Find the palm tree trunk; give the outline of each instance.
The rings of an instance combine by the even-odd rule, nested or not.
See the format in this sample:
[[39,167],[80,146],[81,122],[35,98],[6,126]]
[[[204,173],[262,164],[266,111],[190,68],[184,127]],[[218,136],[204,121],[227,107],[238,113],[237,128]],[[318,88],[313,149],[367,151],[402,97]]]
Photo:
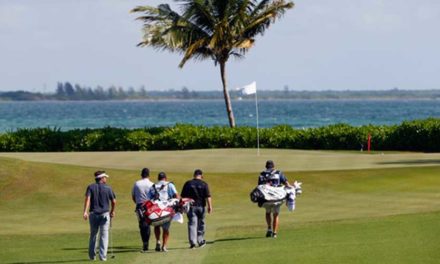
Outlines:
[[229,124],[231,128],[235,127],[235,120],[230,99],[229,93],[227,89],[226,77],[225,70],[226,62],[220,62],[221,80],[222,78],[223,91],[226,108],[229,121]]

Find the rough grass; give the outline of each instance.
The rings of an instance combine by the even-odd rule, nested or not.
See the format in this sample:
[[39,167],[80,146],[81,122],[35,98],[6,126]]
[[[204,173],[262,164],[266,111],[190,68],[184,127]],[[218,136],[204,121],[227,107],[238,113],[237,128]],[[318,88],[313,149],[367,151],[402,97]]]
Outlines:
[[[130,194],[131,186],[138,177],[138,170],[125,170],[103,167],[111,176],[109,182],[117,194],[118,206],[113,228],[114,263],[274,263],[278,262],[317,263],[436,263],[440,255],[440,232],[438,226],[440,218],[440,167],[416,167],[350,170],[285,171],[290,180],[297,179],[304,182],[304,195],[298,199],[296,212],[290,213],[283,207],[279,236],[277,240],[263,238],[265,231],[264,212],[249,200],[249,193],[256,183],[256,175],[262,166],[247,167],[240,173],[222,173],[206,171],[206,179],[210,184],[214,198],[214,213],[207,218],[208,225],[207,236],[209,243],[205,249],[187,250],[186,225],[172,224],[170,250],[167,254],[156,253],[138,254],[140,242]],[[93,166],[93,160],[85,167],[57,164],[40,163],[4,158],[0,158],[0,263],[80,263],[87,260],[88,223],[82,220],[83,197],[86,185],[93,181],[92,173],[99,166]],[[190,173],[182,169],[181,173],[173,171],[170,176],[180,190],[185,180],[190,179]],[[229,160],[218,156],[208,158],[227,168]],[[171,167],[177,170],[179,166],[166,159],[155,166]],[[197,159],[186,167],[198,167]],[[350,164],[350,160],[343,160],[343,164]]]

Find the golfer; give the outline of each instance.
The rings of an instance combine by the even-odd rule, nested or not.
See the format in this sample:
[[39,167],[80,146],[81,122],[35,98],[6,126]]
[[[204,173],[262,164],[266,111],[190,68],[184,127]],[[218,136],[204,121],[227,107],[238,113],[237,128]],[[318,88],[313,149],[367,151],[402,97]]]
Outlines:
[[[83,216],[84,220],[89,220],[90,225],[89,256],[90,260],[96,260],[96,254],[95,250],[97,233],[100,232],[99,245],[99,258],[102,262],[107,260],[107,254],[109,235],[109,231],[111,219],[115,216],[116,197],[111,187],[106,184],[109,176],[103,171],[97,171],[94,173],[95,179],[95,183],[88,186],[86,190]],[[110,202],[111,204],[111,211],[110,208]]]
[[197,242],[199,247],[203,247],[207,244],[204,237],[205,231],[205,217],[206,213],[205,208],[207,203],[208,207],[207,208],[208,213],[212,213],[212,204],[210,192],[208,184],[202,180],[204,175],[200,169],[196,169],[193,175],[193,179],[186,182],[183,187],[181,194],[182,198],[190,198],[194,200],[194,202],[191,206],[189,212],[187,213],[188,221],[188,236],[190,248],[195,248]]
[[[275,169],[275,165],[272,160],[268,160],[265,165],[266,169],[260,173],[258,181],[258,185],[267,184],[275,187],[279,187],[283,185],[291,187],[287,179],[281,171]],[[276,238],[278,230],[279,222],[279,217],[280,209],[282,202],[278,203],[270,204],[263,204],[266,210],[265,219],[266,217],[267,228],[266,237],[271,237]],[[273,216],[273,221],[271,220]]]
[[[167,182],[167,176],[165,172],[160,172],[158,175],[158,182],[153,185],[148,194],[148,198],[152,200],[168,201],[173,198],[179,198],[176,188],[172,182]],[[167,252],[167,246],[169,238],[169,229],[172,221],[165,223],[162,226],[155,226],[154,230],[156,241],[156,246],[154,250],[159,251]],[[160,241],[160,236],[161,232],[160,227],[162,227],[163,232],[162,239],[162,247]]]
[[132,199],[136,206],[135,212],[136,212],[139,224],[140,234],[143,245],[141,252],[144,253],[148,251],[150,234],[150,226],[146,222],[143,215],[142,210],[142,205],[148,200],[148,194],[153,184],[149,179],[150,172],[148,168],[143,168],[141,172],[141,179],[135,182],[132,191]]

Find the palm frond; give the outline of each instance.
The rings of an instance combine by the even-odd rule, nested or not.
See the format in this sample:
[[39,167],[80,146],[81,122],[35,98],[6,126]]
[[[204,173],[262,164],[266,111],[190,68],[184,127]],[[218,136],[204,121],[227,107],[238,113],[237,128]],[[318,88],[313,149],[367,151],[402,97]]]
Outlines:
[[243,35],[247,37],[251,37],[255,36],[259,34],[263,34],[266,29],[275,21],[275,19],[280,17],[289,9],[294,7],[293,2],[288,2],[281,0],[279,0],[272,3],[265,3],[264,8],[252,13],[254,15],[249,16],[249,20],[246,27],[243,32]]
[[168,4],[164,4],[154,7],[146,6],[134,8],[131,12],[141,12],[145,14],[136,18],[144,23],[144,40],[137,45],[142,46],[150,46],[156,49],[182,53],[183,57],[178,67],[183,67],[189,59],[212,59],[216,62],[226,62],[230,56],[241,57],[252,48],[255,42],[255,36],[262,34],[276,19],[280,17],[289,9],[293,7],[293,3],[287,0],[174,0],[181,6],[181,14],[172,10]]

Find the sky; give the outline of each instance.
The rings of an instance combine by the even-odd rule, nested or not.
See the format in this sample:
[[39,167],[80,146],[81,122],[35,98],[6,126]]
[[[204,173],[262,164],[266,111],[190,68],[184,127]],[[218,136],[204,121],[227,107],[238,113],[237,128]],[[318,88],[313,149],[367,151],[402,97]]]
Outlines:
[[[227,81],[230,89],[256,81],[257,89],[280,90],[287,86],[291,90],[383,90],[396,88],[401,89],[440,89],[440,0],[295,0],[295,8],[290,10],[261,36],[257,37],[255,45],[242,61],[231,59],[227,65]],[[139,88],[144,85],[147,90],[189,89],[199,91],[221,89],[220,69],[211,61],[189,61],[183,69],[177,68],[181,55],[157,51],[151,48],[140,48],[135,46],[142,38],[142,22],[134,20],[139,14],[129,14],[130,10],[139,5],[149,5],[156,6],[161,3],[170,3],[177,9],[174,1],[152,0],[0,0],[0,91],[24,90],[29,91],[51,92],[55,90],[57,82],[69,82],[91,87],[112,85]]]

